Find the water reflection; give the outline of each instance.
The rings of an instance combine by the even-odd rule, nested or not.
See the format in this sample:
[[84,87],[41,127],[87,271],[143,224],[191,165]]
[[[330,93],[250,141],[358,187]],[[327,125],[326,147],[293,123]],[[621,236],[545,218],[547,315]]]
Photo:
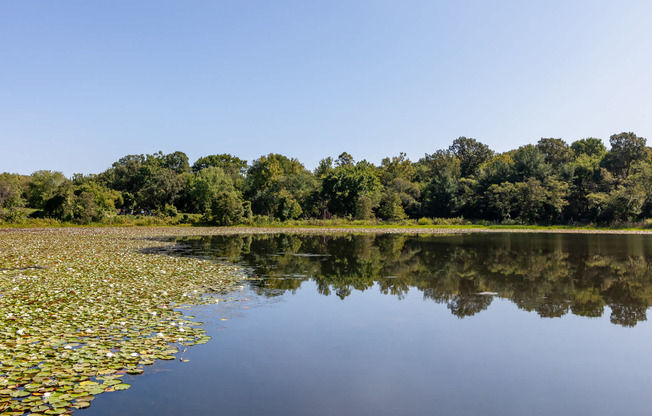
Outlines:
[[193,254],[243,263],[252,267],[260,278],[255,289],[263,296],[275,296],[287,291],[296,291],[306,279],[314,281],[320,294],[337,296],[344,299],[355,290],[363,291],[378,285],[382,293],[402,298],[409,290],[415,288],[423,293],[424,298],[446,304],[451,313],[461,318],[474,315],[488,308],[495,295],[512,300],[521,310],[534,311],[542,317],[560,317],[568,313],[586,317],[600,317],[609,306],[611,323],[628,327],[646,319],[646,311],[652,304],[652,237],[642,235],[505,234],[472,234],[445,236],[373,235],[292,235],[284,234],[219,236],[183,239],[182,244],[190,246]]

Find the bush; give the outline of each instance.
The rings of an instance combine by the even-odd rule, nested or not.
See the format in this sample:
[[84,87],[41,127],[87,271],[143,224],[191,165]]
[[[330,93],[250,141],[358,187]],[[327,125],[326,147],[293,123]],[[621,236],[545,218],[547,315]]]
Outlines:
[[177,217],[178,213],[178,212],[177,208],[173,205],[167,204],[166,203],[163,211],[163,215],[169,217]]

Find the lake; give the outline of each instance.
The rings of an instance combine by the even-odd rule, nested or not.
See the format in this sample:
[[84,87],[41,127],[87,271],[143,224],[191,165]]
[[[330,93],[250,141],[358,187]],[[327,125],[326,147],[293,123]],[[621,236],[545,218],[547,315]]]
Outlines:
[[208,344],[191,347],[181,356],[189,361],[159,362],[138,376],[128,376],[133,388],[124,392],[100,395],[83,415],[145,414],[170,415],[539,415],[563,414],[574,415],[649,414],[652,404],[652,327],[645,317],[652,303],[652,235],[480,233],[459,235],[242,235],[179,239],[177,254],[245,265],[257,279],[246,283],[242,290],[223,295],[226,302],[190,309],[213,338]]

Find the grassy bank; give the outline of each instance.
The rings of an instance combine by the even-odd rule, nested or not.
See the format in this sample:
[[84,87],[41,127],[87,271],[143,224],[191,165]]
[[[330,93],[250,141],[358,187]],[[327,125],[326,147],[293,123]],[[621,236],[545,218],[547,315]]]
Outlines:
[[[413,229],[459,229],[552,230],[652,230],[652,219],[635,222],[617,222],[606,224],[583,224],[579,223],[569,224],[548,225],[507,222],[474,221],[461,218],[423,218],[416,220],[391,221],[335,219],[321,220],[317,219],[282,221],[273,218],[257,216],[245,223],[236,227],[279,228],[347,228],[392,229],[396,228]],[[210,227],[214,225],[201,222],[201,216],[194,214],[188,215],[184,214],[176,217],[148,216],[114,216],[97,223],[81,224],[45,218],[24,218],[18,222],[0,222],[0,228],[58,228],[101,227]]]

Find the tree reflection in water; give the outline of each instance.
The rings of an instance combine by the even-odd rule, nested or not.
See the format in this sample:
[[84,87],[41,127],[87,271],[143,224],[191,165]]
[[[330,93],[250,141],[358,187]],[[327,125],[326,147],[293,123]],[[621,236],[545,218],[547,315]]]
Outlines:
[[503,233],[499,234],[472,234],[441,236],[424,236],[385,234],[308,235],[280,234],[218,236],[180,240],[185,245],[190,245],[194,254],[243,263],[252,267],[261,279],[254,288],[263,296],[273,296],[298,289],[305,280],[314,280],[320,294],[337,296],[344,299],[356,290],[363,291],[378,285],[381,293],[401,298],[412,288],[421,291],[425,298],[446,304],[451,313],[461,318],[474,315],[488,308],[494,295],[511,300],[521,309],[536,312],[542,317],[560,317],[570,312],[578,316],[601,317],[607,305],[611,311],[611,323],[628,327],[646,319],[646,311],[652,304],[652,237],[643,235],[531,234]]

